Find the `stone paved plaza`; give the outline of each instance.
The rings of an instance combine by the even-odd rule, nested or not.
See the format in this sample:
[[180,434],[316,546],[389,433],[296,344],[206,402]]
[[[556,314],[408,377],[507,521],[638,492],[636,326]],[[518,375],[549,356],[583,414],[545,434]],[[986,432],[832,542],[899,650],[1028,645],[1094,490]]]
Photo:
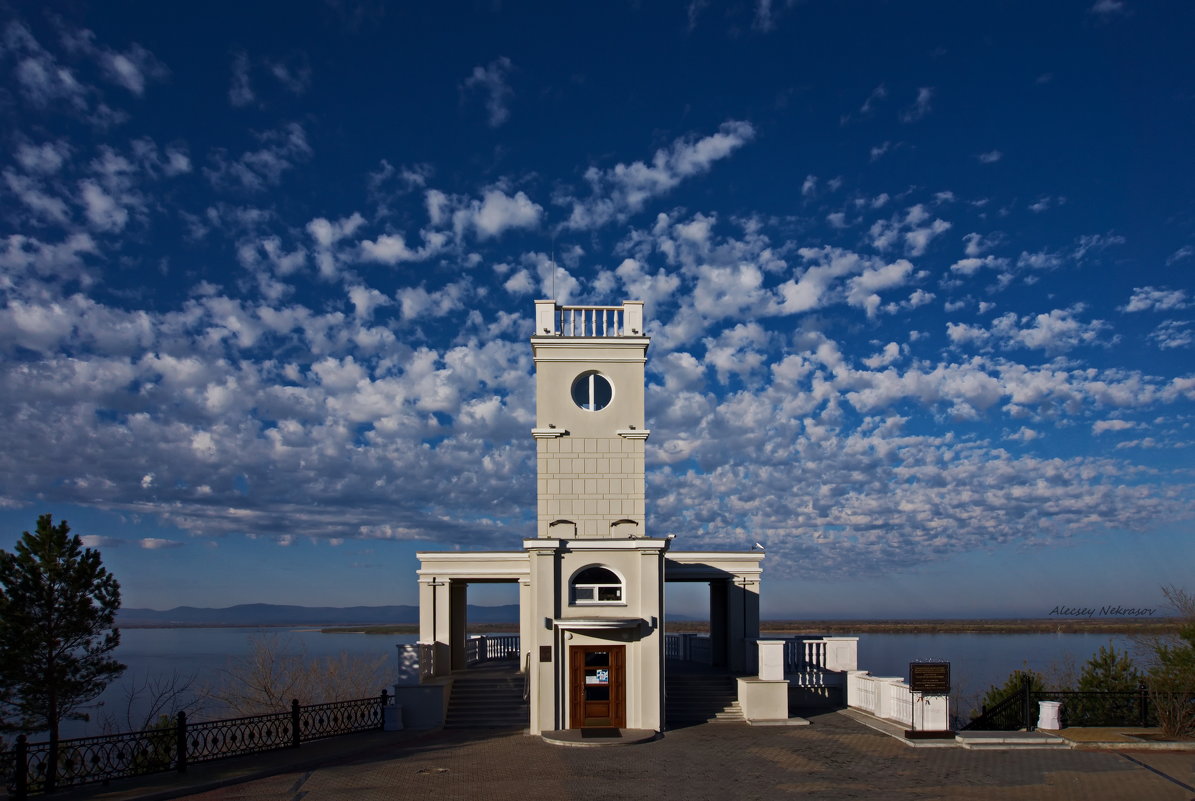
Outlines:
[[708,800],[809,798],[820,799],[1000,799],[1026,801],[1043,799],[1181,801],[1195,799],[1195,753],[1148,751],[972,751],[956,748],[912,748],[837,713],[815,716],[811,727],[755,728],[739,723],[710,723],[672,731],[656,743],[620,748],[572,748],[549,745],[539,738],[511,732],[447,731],[410,738],[270,777],[185,796],[193,801],[248,799],[303,801],[374,799],[591,799]]

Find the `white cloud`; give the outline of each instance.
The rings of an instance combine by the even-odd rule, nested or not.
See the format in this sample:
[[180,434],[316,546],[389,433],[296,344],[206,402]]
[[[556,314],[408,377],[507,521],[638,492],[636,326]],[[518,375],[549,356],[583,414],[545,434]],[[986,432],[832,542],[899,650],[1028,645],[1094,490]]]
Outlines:
[[869,230],[870,244],[881,252],[889,250],[898,244],[902,244],[906,253],[911,256],[916,257],[923,255],[931,242],[952,227],[951,223],[938,218],[930,219],[931,215],[924,205],[917,204],[905,210],[903,217],[897,213],[888,220],[877,220]]
[[402,234],[382,234],[374,240],[363,240],[360,244],[360,258],[366,261],[371,261],[391,265],[407,262],[420,262],[431,258],[443,250],[447,243],[447,234],[425,230],[421,234],[423,241],[419,248],[411,249]]
[[335,277],[339,272],[341,264],[347,257],[346,249],[339,245],[342,241],[352,236],[365,222],[364,217],[356,211],[349,216],[333,222],[321,217],[310,220],[305,227],[315,244],[315,260],[320,276],[329,279]]
[[860,114],[867,114],[874,110],[877,103],[885,99],[888,94],[885,84],[880,84],[875,88],[861,106],[859,110]]
[[1170,320],[1160,323],[1154,331],[1150,333],[1149,338],[1157,344],[1161,349],[1169,349],[1189,347],[1195,342],[1195,332],[1190,321],[1181,321]]
[[80,535],[80,539],[85,547],[89,548],[118,547],[125,544],[126,541],[120,538],[102,535]]
[[930,112],[935,91],[932,87],[920,87],[917,92],[914,102],[901,113],[900,118],[902,122],[914,122],[922,119]]
[[311,70],[304,59],[290,62],[282,60],[272,60],[266,59],[265,66],[269,74],[281,84],[285,90],[294,95],[303,95],[310,84],[311,76]]
[[657,150],[650,164],[640,161],[629,164],[620,163],[607,170],[591,167],[584,173],[592,191],[588,199],[567,198],[573,208],[566,226],[575,229],[594,229],[616,220],[620,221],[641,210],[650,199],[668,192],[685,179],[707,172],[715,162],[727,157],[754,138],[756,130],[749,122],[729,120],[721,125],[717,133],[698,139],[676,139],[670,147]]
[[348,293],[350,301],[354,308],[354,316],[360,320],[369,320],[377,308],[388,305],[390,301],[387,297],[374,288],[358,285],[349,288]]
[[1106,20],[1121,14],[1126,13],[1126,6],[1123,0],[1097,0],[1089,9],[1089,13]]
[[533,202],[524,192],[518,191],[511,197],[499,188],[485,190],[480,201],[474,200],[466,207],[453,212],[453,224],[458,233],[466,229],[471,229],[482,239],[497,237],[507,230],[515,228],[533,228],[538,225],[543,213],[543,207]]
[[1133,429],[1139,426],[1135,423],[1119,419],[1103,420],[1095,421],[1092,426],[1092,431],[1093,435],[1099,435],[1107,431],[1115,432]]
[[213,187],[258,192],[280,184],[283,174],[311,158],[313,151],[307,140],[306,133],[301,124],[292,122],[276,129],[254,134],[262,146],[257,149],[247,151],[231,161],[223,151],[217,151],[211,160],[212,166],[203,170]]
[[947,322],[947,335],[951,342],[957,345],[973,343],[982,346],[994,346],[1002,348],[1026,348],[1057,352],[1068,351],[1080,346],[1108,344],[1103,336],[1112,328],[1103,320],[1081,321],[1075,316],[1083,311],[1083,306],[1079,304],[1066,309],[1056,309],[1046,313],[1020,316],[1011,312],[994,319],[989,327]]
[[1169,266],[1182,260],[1190,258],[1195,254],[1195,247],[1189,246],[1183,246],[1177,250],[1166,259],[1166,265]]
[[74,31],[64,31],[62,39],[68,51],[82,54],[94,60],[108,79],[139,97],[143,95],[149,82],[165,80],[169,73],[166,67],[151,53],[139,44],[134,43],[125,52],[119,52],[96,43],[94,33],[86,28]]
[[401,310],[401,315],[404,320],[441,317],[463,308],[465,299],[469,292],[469,284],[463,280],[445,286],[433,292],[429,292],[423,287],[409,287],[398,290],[396,297]]
[[1003,156],[1002,152],[998,150],[991,150],[978,154],[976,157],[982,164],[990,164],[995,163],[1001,160]]
[[901,348],[896,342],[889,342],[880,352],[863,360],[868,367],[875,369],[889,365],[893,363],[899,359],[901,355]]
[[862,308],[866,311],[868,317],[874,317],[881,301],[878,292],[905,285],[913,271],[913,265],[906,260],[902,259],[878,268],[866,268],[860,275],[847,281],[847,300],[848,304]]
[[1072,256],[1078,263],[1084,261],[1088,256],[1102,252],[1111,247],[1124,244],[1126,240],[1123,236],[1109,233],[1107,234],[1081,235],[1077,238]]
[[1041,213],[1058,206],[1065,205],[1067,199],[1062,196],[1052,196],[1046,195],[1041,197],[1036,201],[1029,205],[1029,209],[1036,213]]
[[1173,290],[1147,286],[1134,288],[1132,296],[1126,306],[1122,310],[1126,312],[1179,310],[1187,308],[1189,304],[1186,291],[1182,289]]
[[171,549],[182,547],[186,544],[180,541],[160,538],[141,538],[138,542],[139,547],[149,550]]
[[986,268],[1000,270],[1007,268],[1008,260],[989,255],[981,258],[971,257],[958,260],[950,266],[951,272],[967,276],[973,275],[981,269]]
[[462,85],[463,89],[470,91],[477,90],[484,94],[487,113],[487,120],[490,127],[499,127],[510,118],[509,102],[514,93],[509,84],[509,76],[513,69],[513,65],[510,59],[504,56],[496,59],[486,66],[476,66]]
[[536,283],[531,274],[527,269],[520,269],[514,273],[504,282],[503,286],[506,291],[512,294],[519,295],[528,295],[532,293],[536,290]]
[[124,228],[128,221],[129,217],[128,211],[94,181],[86,180],[80,182],[81,201],[88,219],[94,227],[102,231],[118,232]]
[[231,66],[231,79],[228,94],[229,102],[235,107],[243,107],[255,102],[256,96],[251,86],[249,57],[242,51],[234,54]]
[[755,0],[755,9],[752,26],[757,30],[765,33],[774,30],[776,24],[775,19],[776,12],[773,6],[772,0]]
[[965,243],[964,253],[968,257],[978,257],[998,243],[999,236],[995,235],[986,236],[973,232],[967,234],[962,238]]
[[72,149],[67,142],[60,140],[44,142],[36,146],[25,141],[18,145],[15,155],[17,161],[25,171],[43,174],[52,174],[58,172],[69,159]]
[[9,190],[31,211],[39,218],[62,225],[69,224],[70,213],[64,200],[49,193],[40,181],[25,175],[19,174],[6,168],[3,172],[4,181]]

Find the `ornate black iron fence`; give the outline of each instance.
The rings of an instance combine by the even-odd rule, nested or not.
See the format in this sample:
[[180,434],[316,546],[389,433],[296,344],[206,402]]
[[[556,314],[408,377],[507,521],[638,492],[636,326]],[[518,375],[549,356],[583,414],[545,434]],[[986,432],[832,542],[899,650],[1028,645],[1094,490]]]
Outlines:
[[289,712],[192,723],[180,712],[175,721],[144,731],[49,742],[29,743],[24,735],[18,738],[13,751],[0,753],[0,767],[13,801],[22,801],[30,795],[121,778],[171,771],[184,772],[189,764],[280,749],[300,747],[301,743],[345,734],[381,729],[390,696],[385,690],[377,697],[303,706],[295,699]]

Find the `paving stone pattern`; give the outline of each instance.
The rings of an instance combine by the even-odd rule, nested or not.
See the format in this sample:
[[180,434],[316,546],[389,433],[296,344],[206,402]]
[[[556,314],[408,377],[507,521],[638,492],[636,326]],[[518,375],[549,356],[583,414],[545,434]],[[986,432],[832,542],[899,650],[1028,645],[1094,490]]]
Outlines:
[[1038,801],[1042,799],[1175,801],[1195,799],[1195,777],[1195,755],[1131,752],[1132,760],[1113,752],[1055,751],[974,752],[961,749],[913,749],[836,713],[815,716],[811,727],[753,728],[742,723],[714,722],[675,730],[652,744],[618,748],[571,748],[555,746],[518,732],[443,731],[367,752],[312,770],[271,777],[192,796],[192,801],[270,800],[299,801],[397,799],[575,799],[579,801],[620,799],[736,801],[740,799],[913,799]]

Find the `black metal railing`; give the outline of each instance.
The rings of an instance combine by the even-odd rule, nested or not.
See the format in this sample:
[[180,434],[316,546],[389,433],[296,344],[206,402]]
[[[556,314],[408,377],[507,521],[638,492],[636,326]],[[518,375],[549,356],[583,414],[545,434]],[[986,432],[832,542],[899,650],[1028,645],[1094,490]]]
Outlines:
[[143,731],[31,744],[24,735],[19,736],[12,751],[0,752],[0,770],[13,801],[22,801],[30,795],[116,779],[171,771],[184,772],[189,764],[287,748],[298,748],[303,742],[383,728],[384,709],[391,701],[385,690],[377,697],[302,706],[294,699],[288,712],[191,723],[181,711],[174,721]]
[[1104,726],[1135,726],[1144,728],[1157,725],[1156,707],[1145,684],[1141,683],[1136,691],[1035,691],[1030,694],[1031,708],[1039,701],[1053,701],[1061,703],[1061,722],[1063,726],[1097,727]]
[[1030,679],[1025,677],[1020,688],[991,707],[984,706],[979,714],[971,719],[961,730],[997,731],[1025,729],[1031,714],[1028,709],[1030,689]]
[[1036,724],[1038,701],[1061,702],[1061,721],[1063,726],[1138,726],[1144,728],[1158,725],[1156,704],[1145,684],[1141,682],[1135,691],[1074,691],[1032,690],[1027,677],[1021,687],[991,707],[985,707],[961,729],[966,730],[1033,730]]

